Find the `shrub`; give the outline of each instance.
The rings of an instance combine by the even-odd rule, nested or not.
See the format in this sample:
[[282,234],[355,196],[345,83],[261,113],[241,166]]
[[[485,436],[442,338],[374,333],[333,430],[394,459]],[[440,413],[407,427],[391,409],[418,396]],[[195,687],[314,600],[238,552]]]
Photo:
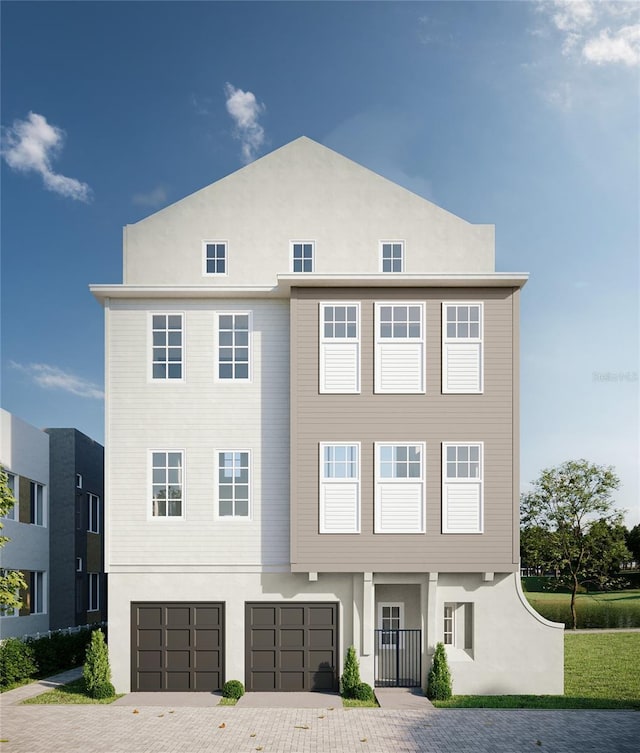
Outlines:
[[26,643],[32,648],[39,676],[46,676],[83,664],[86,648],[91,639],[92,630],[84,629],[77,632],[67,634],[59,632],[36,639],[27,639]]
[[102,699],[114,697],[116,693],[114,686],[109,682],[107,682],[96,686],[91,694],[93,698],[98,699]]
[[83,675],[87,692],[93,697],[100,697],[95,695],[96,692],[102,692],[103,687],[111,684],[111,674],[108,657],[108,652],[103,633],[99,630],[94,630],[91,637],[91,641],[86,650],[86,657],[83,671]]
[[0,687],[5,687],[29,678],[36,674],[37,670],[37,666],[34,660],[34,654],[31,646],[15,638],[8,638],[0,647]]
[[230,680],[224,683],[222,693],[223,697],[227,698],[238,699],[244,695],[245,691],[243,683],[237,680]]
[[373,701],[375,697],[373,689],[370,685],[364,682],[361,682],[352,688],[352,698],[357,700],[364,701]]
[[451,679],[444,644],[440,641],[436,647],[431,668],[428,677],[427,697],[432,700],[447,700],[451,698],[452,694]]
[[359,669],[359,662],[357,656],[356,651],[354,646],[350,646],[347,653],[344,665],[344,670],[340,680],[341,684],[341,693],[346,698],[353,698],[354,688],[361,684]]

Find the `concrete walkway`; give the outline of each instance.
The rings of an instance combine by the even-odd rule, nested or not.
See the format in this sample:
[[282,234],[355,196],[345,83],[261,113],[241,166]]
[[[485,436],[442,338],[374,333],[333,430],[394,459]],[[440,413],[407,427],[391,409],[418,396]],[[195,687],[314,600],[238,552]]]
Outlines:
[[338,694],[321,692],[248,692],[237,701],[236,708],[278,708],[301,709],[333,709],[342,707],[342,699]]
[[203,708],[214,707],[218,705],[222,697],[222,692],[134,692],[125,695],[121,698],[113,702],[112,706],[178,708],[182,707]]
[[388,709],[407,709],[426,712],[431,711],[435,711],[435,708],[429,700],[425,696],[421,688],[379,688],[374,689],[376,698],[381,708]]
[[82,677],[82,667],[78,667],[59,674],[40,680],[0,694],[0,707],[19,704],[26,699],[31,698]]

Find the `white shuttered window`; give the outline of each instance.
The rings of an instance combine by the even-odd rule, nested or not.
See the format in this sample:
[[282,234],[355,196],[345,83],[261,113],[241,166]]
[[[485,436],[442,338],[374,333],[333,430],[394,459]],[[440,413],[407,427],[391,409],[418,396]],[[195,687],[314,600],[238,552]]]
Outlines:
[[425,349],[424,326],[424,303],[376,303],[375,308],[376,315],[375,360],[375,392],[399,394],[425,393]]
[[321,303],[319,321],[320,325],[319,340],[320,344],[319,365],[319,393],[360,393],[360,305],[356,303]]
[[376,442],[375,533],[425,533],[425,513],[424,464],[425,448],[424,443],[396,445]]
[[330,444],[320,443],[320,533],[360,533],[360,443],[342,444]]
[[482,393],[484,388],[483,381],[483,302],[473,302],[471,303],[443,303],[442,308],[442,393],[470,394]]
[[442,533],[483,533],[483,443],[463,444],[443,443],[443,481],[442,498],[443,502],[442,519]]

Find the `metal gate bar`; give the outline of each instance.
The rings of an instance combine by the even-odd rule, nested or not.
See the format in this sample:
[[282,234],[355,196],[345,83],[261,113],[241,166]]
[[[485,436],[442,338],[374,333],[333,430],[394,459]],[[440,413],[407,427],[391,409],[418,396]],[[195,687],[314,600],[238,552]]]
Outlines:
[[419,687],[421,683],[422,668],[421,629],[399,629],[397,630],[375,630],[375,686],[380,687]]

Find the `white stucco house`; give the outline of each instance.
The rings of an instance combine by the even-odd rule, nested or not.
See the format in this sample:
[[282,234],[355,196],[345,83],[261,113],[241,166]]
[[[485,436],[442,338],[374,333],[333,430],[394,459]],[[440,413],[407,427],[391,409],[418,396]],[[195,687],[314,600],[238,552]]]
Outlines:
[[528,605],[519,586],[519,297],[528,275],[495,271],[493,225],[473,225],[307,138],[300,138],[124,230],[122,284],[90,286],[106,313],[106,564],[109,580],[109,645],[116,690],[213,690],[229,679],[241,679],[250,691],[335,689],[348,646],[356,646],[363,679],[371,684],[424,686],[434,647],[440,640],[447,646],[455,693],[563,693],[563,627],[540,618]]

